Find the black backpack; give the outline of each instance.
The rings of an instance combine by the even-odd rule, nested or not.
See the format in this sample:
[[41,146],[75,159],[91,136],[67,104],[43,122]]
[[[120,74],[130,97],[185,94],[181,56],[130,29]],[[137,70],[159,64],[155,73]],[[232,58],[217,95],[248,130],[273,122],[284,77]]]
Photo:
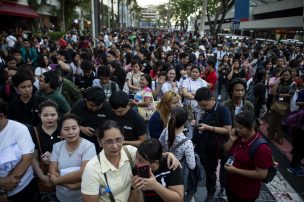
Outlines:
[[[254,143],[250,145],[249,156],[250,154],[250,159],[253,160],[254,156],[255,153],[258,148],[261,144],[266,144],[268,145],[267,141],[263,138],[259,138],[253,142]],[[272,167],[268,168],[268,172],[266,178],[262,180],[262,182],[267,183],[271,182],[276,175],[278,169],[277,166],[272,165]]]

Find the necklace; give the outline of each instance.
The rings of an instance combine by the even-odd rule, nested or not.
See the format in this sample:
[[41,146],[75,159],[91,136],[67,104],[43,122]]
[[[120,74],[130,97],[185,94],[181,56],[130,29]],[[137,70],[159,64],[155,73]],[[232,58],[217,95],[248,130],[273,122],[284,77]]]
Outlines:
[[81,138],[76,145],[75,144],[74,149],[73,147],[71,152],[69,149],[69,147],[66,143],[66,149],[68,152],[68,156],[71,157],[72,157],[74,153],[77,149],[79,146],[81,142]]
[[56,130],[56,128],[46,129],[42,124],[42,129],[49,135],[51,140],[55,139],[53,137],[53,135]]

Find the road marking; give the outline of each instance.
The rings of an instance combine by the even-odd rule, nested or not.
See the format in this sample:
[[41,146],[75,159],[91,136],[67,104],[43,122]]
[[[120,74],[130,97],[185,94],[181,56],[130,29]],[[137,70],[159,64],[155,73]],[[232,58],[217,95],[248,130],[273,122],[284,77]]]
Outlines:
[[284,201],[302,202],[303,200],[300,195],[296,192],[295,191],[292,187],[287,181],[282,174],[278,171],[276,176],[274,178],[270,183],[265,184],[273,196],[276,200],[277,201]]

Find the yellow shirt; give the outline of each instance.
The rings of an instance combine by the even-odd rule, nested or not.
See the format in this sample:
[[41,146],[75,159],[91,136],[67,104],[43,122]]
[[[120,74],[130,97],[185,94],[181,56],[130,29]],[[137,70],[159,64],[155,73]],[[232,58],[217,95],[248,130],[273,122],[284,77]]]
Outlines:
[[[87,195],[99,195],[99,201],[110,202],[110,197],[109,193],[104,192],[107,185],[104,177],[104,173],[106,173],[109,186],[116,202],[127,202],[129,198],[131,189],[131,177],[132,171],[130,166],[128,156],[122,148],[121,153],[121,157],[118,169],[111,164],[107,159],[103,151],[99,153],[100,157],[101,166],[98,160],[97,156],[96,156],[88,162],[82,175],[81,192]],[[137,148],[129,145],[126,145],[127,148],[134,162],[135,162],[135,159]]]

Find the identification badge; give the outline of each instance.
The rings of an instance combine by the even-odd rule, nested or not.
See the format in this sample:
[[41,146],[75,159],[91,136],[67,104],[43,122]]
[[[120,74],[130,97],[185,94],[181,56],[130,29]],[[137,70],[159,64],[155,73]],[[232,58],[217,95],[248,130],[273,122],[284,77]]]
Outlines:
[[279,97],[279,101],[283,101],[285,99],[283,97]]
[[107,186],[105,188],[101,186],[99,188],[99,196],[103,196],[106,195],[106,194],[111,192],[110,188]]
[[230,156],[227,161],[226,164],[230,165],[231,167],[233,165],[235,158],[232,156]]

